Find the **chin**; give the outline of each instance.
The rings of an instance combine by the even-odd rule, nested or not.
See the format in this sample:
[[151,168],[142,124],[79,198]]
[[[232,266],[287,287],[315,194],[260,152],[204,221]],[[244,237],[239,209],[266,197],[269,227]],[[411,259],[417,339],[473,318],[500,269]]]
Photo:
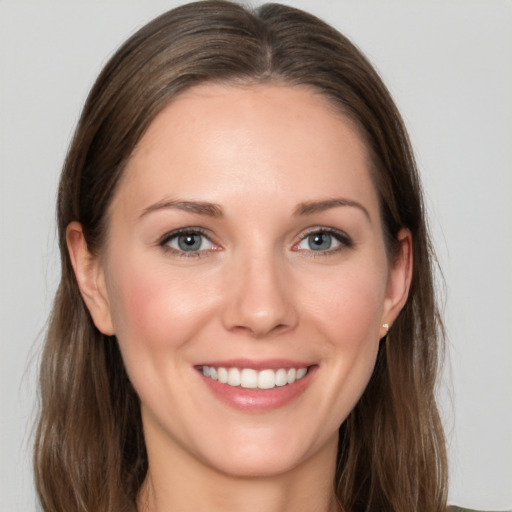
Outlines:
[[224,450],[211,452],[214,442],[210,446],[209,454],[203,451],[207,458],[206,463],[212,468],[227,475],[242,478],[269,478],[289,473],[306,461],[316,457],[325,450],[332,451],[332,457],[335,458],[337,446],[338,432],[337,432],[321,444],[317,436],[311,435],[310,440],[287,430],[285,433],[262,429],[257,433],[247,433],[237,438],[232,435],[229,443],[218,443],[217,446],[224,446]]
[[216,460],[210,461],[210,466],[219,472],[232,477],[241,478],[271,478],[291,472],[306,458],[303,454],[288,454],[281,451],[276,451],[272,454],[266,450],[265,453],[260,453],[256,455],[252,454],[243,457],[238,455],[236,456],[226,455]]

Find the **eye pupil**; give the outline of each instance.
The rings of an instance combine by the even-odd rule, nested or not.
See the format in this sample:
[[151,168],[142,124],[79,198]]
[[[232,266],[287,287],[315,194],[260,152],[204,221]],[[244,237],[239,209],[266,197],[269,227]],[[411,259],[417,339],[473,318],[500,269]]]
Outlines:
[[189,233],[187,234],[183,234],[178,237],[178,245],[181,250],[185,251],[198,250],[201,246],[201,235],[193,233]]
[[311,249],[316,250],[329,249],[331,246],[332,238],[330,234],[326,233],[316,233],[308,236],[308,241]]

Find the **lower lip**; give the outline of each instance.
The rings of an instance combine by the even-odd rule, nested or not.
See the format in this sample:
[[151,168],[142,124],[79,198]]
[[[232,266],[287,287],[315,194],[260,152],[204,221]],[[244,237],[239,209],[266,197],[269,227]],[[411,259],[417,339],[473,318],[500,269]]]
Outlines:
[[318,367],[314,366],[309,368],[308,372],[303,378],[298,380],[291,384],[266,390],[254,389],[248,389],[240,387],[234,387],[206,377],[201,372],[200,375],[204,382],[217,398],[226,404],[236,409],[245,411],[258,412],[268,411],[284,407],[297,398],[305,391],[312,381],[314,374]]

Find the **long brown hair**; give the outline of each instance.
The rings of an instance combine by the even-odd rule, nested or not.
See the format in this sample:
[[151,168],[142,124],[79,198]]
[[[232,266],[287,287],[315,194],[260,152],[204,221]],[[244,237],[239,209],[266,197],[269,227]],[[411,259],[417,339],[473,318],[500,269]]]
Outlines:
[[424,217],[421,189],[414,158],[403,122],[384,84],[361,52],[341,34],[320,20],[297,9],[269,3],[252,11],[228,1],[209,0],[181,6],[160,16],[133,35],[108,62],[93,87],[86,102],[63,168],[59,189],[57,211],[62,272],[43,352],[40,379],[41,412],[35,442],[35,475],[40,501],[45,512],[135,511],[135,500],[148,468],[138,398],[127,377],[116,340],[97,331],[81,298],[66,246],[66,228],[71,221],[81,222],[90,252],[98,254],[105,242],[108,220],[108,208],[128,158],[153,119],[179,92],[206,81],[233,83],[280,83],[309,86],[329,98],[333,105],[356,122],[372,157],[373,179],[378,192],[388,248],[391,254],[400,228],[408,228],[413,235],[414,272],[408,301],[380,348],[373,377],[358,404],[340,428],[337,471],[333,488],[344,511],[441,512],[446,507],[446,460],[443,434],[435,399],[435,384],[443,335],[433,284],[433,254]]

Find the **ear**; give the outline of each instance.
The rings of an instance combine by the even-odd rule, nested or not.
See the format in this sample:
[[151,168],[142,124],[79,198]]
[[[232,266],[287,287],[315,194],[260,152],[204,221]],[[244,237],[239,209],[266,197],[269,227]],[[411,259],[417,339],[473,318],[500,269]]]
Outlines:
[[[398,244],[398,249],[391,262],[383,311],[382,324],[387,324],[390,328],[407,301],[412,278],[413,264],[413,258],[412,235],[408,229],[401,229],[397,236]],[[387,329],[381,326],[381,338],[387,334]]]
[[81,224],[77,222],[72,222],[67,226],[66,234],[67,247],[78,285],[82,296],[86,304],[95,325],[104,335],[113,335],[114,331],[112,323],[110,308],[106,286],[104,271],[99,258],[92,256],[88,249]]

